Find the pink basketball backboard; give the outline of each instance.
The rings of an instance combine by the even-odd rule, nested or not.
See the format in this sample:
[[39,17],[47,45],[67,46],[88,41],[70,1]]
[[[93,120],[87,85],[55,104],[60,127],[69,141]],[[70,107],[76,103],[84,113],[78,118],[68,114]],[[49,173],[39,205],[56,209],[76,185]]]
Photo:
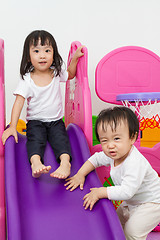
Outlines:
[[[147,49],[140,47],[130,46],[126,46],[114,50],[107,54],[102,58],[98,64],[96,69],[95,84],[96,92],[99,98],[104,101],[110,103],[120,105],[122,104],[121,100],[121,96],[127,95],[131,96],[136,94],[136,96],[141,95],[146,96],[149,92],[149,99],[152,94],[158,96],[160,91],[160,58],[154,53]],[[160,174],[160,160],[159,156],[160,148],[160,143],[152,148],[148,148],[138,147],[140,151],[148,160],[151,164],[154,169]],[[100,144],[92,148],[92,154],[96,151],[102,151]],[[101,171],[101,175],[103,175],[102,170]],[[119,101],[115,100],[119,98]],[[148,101],[145,98],[144,101]]]
[[95,86],[97,94],[101,100],[110,103],[117,104],[121,104],[121,102],[116,100],[117,95],[122,94],[128,93],[147,92],[156,92],[160,91],[160,58],[154,53],[147,49],[140,47],[128,46],[126,47],[122,47],[112,51],[103,57],[97,66],[96,71],[96,81]]

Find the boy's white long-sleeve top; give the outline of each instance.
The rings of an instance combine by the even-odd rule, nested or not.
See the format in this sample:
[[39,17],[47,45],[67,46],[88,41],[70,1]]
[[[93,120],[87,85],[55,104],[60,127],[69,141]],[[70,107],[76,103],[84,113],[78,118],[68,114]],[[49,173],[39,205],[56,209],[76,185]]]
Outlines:
[[89,160],[94,166],[96,168],[100,166],[111,166],[110,174],[112,179],[115,186],[108,187],[107,190],[108,198],[111,200],[124,200],[127,205],[137,205],[148,202],[160,203],[160,179],[155,170],[151,166],[147,160],[138,150],[134,145],[129,154],[125,160],[118,166],[114,167],[114,160],[113,160],[105,155],[104,152],[95,153],[94,155],[89,158]]

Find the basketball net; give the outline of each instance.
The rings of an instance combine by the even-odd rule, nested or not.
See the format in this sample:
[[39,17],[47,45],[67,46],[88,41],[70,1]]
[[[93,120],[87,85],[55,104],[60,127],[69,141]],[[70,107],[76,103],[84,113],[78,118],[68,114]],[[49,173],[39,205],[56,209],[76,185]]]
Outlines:
[[131,102],[128,100],[121,100],[122,104],[126,107],[130,108],[138,117],[140,125],[140,130],[144,130],[145,128],[149,128],[153,129],[156,128],[160,128],[160,107],[158,103],[157,99],[153,100],[155,101],[151,100],[146,101],[140,100],[135,100],[132,102]]

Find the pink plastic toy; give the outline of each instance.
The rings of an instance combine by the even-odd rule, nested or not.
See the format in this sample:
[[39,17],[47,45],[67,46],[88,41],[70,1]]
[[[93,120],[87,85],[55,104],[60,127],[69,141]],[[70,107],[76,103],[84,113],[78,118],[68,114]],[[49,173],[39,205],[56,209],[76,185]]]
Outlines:
[[4,42],[1,38],[0,41],[0,238],[1,240],[5,240],[6,239],[5,236],[5,199],[4,192],[5,194],[4,187],[4,147],[3,147],[1,139],[3,131],[4,131],[5,123],[5,117],[4,119],[5,113],[5,109],[4,90]]
[[[160,83],[159,79],[160,75],[160,60],[158,56],[146,49],[138,47],[124,47],[115,50],[105,56],[99,63],[96,70],[96,90],[97,94],[103,101],[116,104],[122,104],[116,100],[117,95],[125,93],[144,92],[155,92],[160,91]],[[91,97],[88,81],[87,68],[88,61],[87,56],[87,49],[84,47],[85,56],[79,60],[77,74],[75,79],[67,82],[66,91],[65,118],[66,126],[70,123],[75,123],[81,127],[85,135],[92,154],[96,151],[101,151],[100,145],[92,146],[92,120]],[[0,239],[5,240],[5,213],[4,190],[4,150],[1,140],[0,143]],[[5,114],[4,109],[4,56],[3,52],[4,46],[3,40],[0,40],[0,115],[0,136],[1,138],[5,123],[4,118]],[[139,149],[150,162],[154,169],[160,174],[160,144],[158,143],[155,147],[149,148],[139,147]],[[102,183],[104,182],[104,177],[107,177],[108,169],[102,168],[97,172]],[[69,62],[76,49],[81,45],[79,42],[73,42],[68,61]],[[152,232],[149,239],[157,239],[159,235],[154,238]]]
[[[160,59],[157,55],[150,51],[144,48],[128,46],[117,49],[104,56],[97,66],[96,71],[96,81],[95,85],[97,94],[103,101],[119,105],[123,103],[117,100],[117,96],[121,94],[145,92],[160,92],[160,83],[159,79],[160,75]],[[160,142],[152,148],[139,147],[140,152],[146,157],[151,164],[154,169],[160,174]],[[100,151],[101,149],[100,145],[93,147],[92,152],[93,153],[96,151]],[[101,171],[101,177],[103,175]]]
[[[152,52],[144,48],[138,47],[122,47],[111,52],[104,56],[97,66],[96,71],[96,80],[95,85],[97,94],[101,100],[109,103],[121,105],[121,102],[116,100],[117,96],[125,93],[148,92],[156,92],[160,91],[160,83],[159,79],[160,73],[160,58]],[[77,78],[73,82],[69,81],[66,88],[66,96],[65,113],[66,127],[70,122],[78,124],[81,127],[85,134],[92,154],[97,151],[101,151],[101,145],[92,146],[92,121],[91,116],[92,112],[91,107],[91,99],[90,90],[88,86],[87,67],[87,55],[86,58],[81,58],[78,64],[81,64],[80,72],[77,72]],[[155,170],[160,174],[160,145],[159,143],[152,148],[139,147],[139,149],[149,161]],[[109,174],[109,169],[102,167],[97,172],[102,183],[104,183],[104,178],[106,175],[106,170]],[[71,56],[80,44],[79,42],[74,42],[70,55]],[[87,53],[87,49],[85,47],[84,50]],[[80,82],[76,80],[80,78]]]
[[[96,92],[99,98],[103,101],[114,104],[121,105],[122,103],[116,100],[117,96],[121,94],[131,93],[146,92],[160,92],[160,59],[157,55],[150,51],[144,48],[138,47],[134,47],[125,47],[119,48],[111,52],[104,56],[97,66],[96,71],[96,83],[95,81]],[[97,151],[101,151],[102,150],[100,145],[92,146],[92,138],[91,117],[91,109],[89,109],[89,112],[80,106],[80,109],[78,109],[79,114],[83,117],[83,124],[80,125],[86,136],[91,150],[91,154],[93,154]],[[160,176],[160,142],[152,148],[138,147],[141,153],[146,157],[153,167],[158,173]],[[74,115],[76,115],[77,111],[74,107],[76,103],[82,101],[91,106],[90,94],[90,90],[87,88],[85,92],[81,91],[79,95],[76,96],[76,99],[72,98],[72,103]],[[101,167],[96,171],[103,185],[104,181],[104,177],[109,177],[109,169],[105,167]],[[89,84],[85,82],[75,82],[73,89],[73,94],[78,92],[79,86]],[[149,239],[158,239],[160,233],[149,233]],[[82,73],[87,73],[87,60],[84,60],[82,68]],[[75,118],[73,119],[68,118],[67,125],[71,122],[73,122],[79,125],[79,121]],[[87,75],[81,79],[87,81]],[[87,130],[83,127],[87,124]],[[72,108],[70,114],[72,117]]]
[[[67,81],[66,87],[65,104],[65,123],[67,127],[69,123],[74,123],[81,127],[86,137],[90,149],[91,151],[92,145],[92,115],[91,96],[90,91],[88,83],[88,74],[87,70],[88,62],[88,52],[86,46],[85,48],[84,46],[83,51],[85,53],[83,57],[79,59],[76,76],[74,80]],[[68,60],[68,64],[69,64],[72,57],[76,50],[81,44],[80,42],[76,41],[71,44],[71,48],[69,54]]]
[[122,47],[112,51],[103,57],[97,66],[96,71],[96,79],[95,86],[97,94],[101,100],[110,103],[117,104],[121,104],[116,99],[117,95],[126,93],[149,92],[158,92],[160,89],[160,83],[159,79],[160,73],[160,59],[157,55],[150,51],[144,48],[140,47],[133,47],[127,46],[129,47]]
[[[26,143],[26,136],[18,134],[19,142],[15,143],[13,136],[7,139],[5,146],[5,177],[7,228],[7,239],[12,240],[55,239],[61,240],[65,238],[67,240],[81,239],[85,240],[92,239],[105,239],[116,240],[118,235],[118,240],[124,240],[125,237],[118,219],[117,215],[111,202],[104,199],[97,204],[93,212],[87,212],[83,209],[82,198],[87,193],[91,186],[102,186],[93,171],[86,180],[84,192],[77,189],[73,194],[65,190],[63,180],[50,179],[49,174],[43,174],[40,178],[36,179],[32,177],[30,167],[27,160]],[[67,130],[71,145],[73,161],[71,174],[73,175],[88,158],[90,154],[86,139],[80,127],[71,123]],[[83,93],[87,92],[88,80],[83,78],[86,74],[83,70],[83,61],[87,57],[83,57],[79,62],[77,68],[77,74],[80,84],[78,90],[75,95],[79,96],[81,100],[76,102],[74,106],[72,104],[73,95],[67,94],[69,103],[73,110],[76,109],[75,114],[71,120],[74,119],[81,124],[81,128],[84,128],[85,134],[91,138],[87,133],[88,131],[87,126],[92,129],[92,123],[84,124],[86,120],[86,116],[81,114],[83,108],[85,113],[91,111],[91,105],[87,111],[88,103],[82,97]],[[57,168],[54,154],[49,144],[47,144],[44,158],[48,162],[47,165],[51,165],[53,169]],[[64,225],[64,231],[61,231],[61,225]],[[91,113],[88,115],[90,120],[92,119]],[[74,225],[72,232],[69,228]],[[88,101],[92,101],[90,97]],[[78,118],[76,115],[78,111]],[[82,109],[80,105],[82,103]],[[4,112],[2,116],[4,117]]]

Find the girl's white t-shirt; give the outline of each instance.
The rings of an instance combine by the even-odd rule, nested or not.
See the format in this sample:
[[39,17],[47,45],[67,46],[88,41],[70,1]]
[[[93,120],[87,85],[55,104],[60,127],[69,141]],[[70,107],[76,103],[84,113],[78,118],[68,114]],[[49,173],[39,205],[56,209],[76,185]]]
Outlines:
[[119,165],[115,167],[114,164],[114,160],[105,155],[104,152],[100,152],[96,153],[89,158],[89,160],[94,166],[96,168],[100,166],[111,166],[110,174],[112,179],[115,186],[107,187],[107,192],[109,200],[124,200],[127,205],[133,206],[148,202],[160,203],[160,179],[155,170],[151,166],[147,160],[138,150],[134,145],[129,154],[125,160]]
[[37,86],[32,79],[30,73],[28,73],[24,76],[24,80],[22,79],[21,78],[16,89],[14,92],[14,95],[20,95],[27,99],[27,112],[26,119],[27,121],[32,120],[39,120],[45,122],[49,122],[58,120],[62,118],[63,116],[63,109],[61,91],[60,86],[60,82],[66,82],[68,78],[68,72],[64,69],[59,76],[53,77],[51,83],[43,87]]

